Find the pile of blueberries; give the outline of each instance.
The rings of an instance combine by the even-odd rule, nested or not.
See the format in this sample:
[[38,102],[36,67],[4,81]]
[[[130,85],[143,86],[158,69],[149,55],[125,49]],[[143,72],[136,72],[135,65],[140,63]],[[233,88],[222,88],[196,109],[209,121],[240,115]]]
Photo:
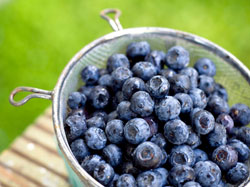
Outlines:
[[152,50],[147,41],[129,43],[125,54],[114,54],[108,58],[106,69],[100,69],[91,65],[85,67],[81,73],[81,78],[85,84],[77,91],[70,94],[68,100],[69,114],[65,121],[65,130],[72,152],[84,170],[100,183],[105,186],[114,187],[159,187],[163,186],[188,187],[223,187],[229,184],[239,185],[248,178],[249,174],[247,163],[250,155],[250,128],[245,126],[250,123],[250,108],[244,104],[235,104],[230,108],[228,104],[228,95],[226,89],[221,85],[215,82],[216,67],[212,60],[205,58],[199,59],[193,67],[187,67],[190,61],[189,52],[181,46],[175,46],[169,49],[166,54],[162,51]]

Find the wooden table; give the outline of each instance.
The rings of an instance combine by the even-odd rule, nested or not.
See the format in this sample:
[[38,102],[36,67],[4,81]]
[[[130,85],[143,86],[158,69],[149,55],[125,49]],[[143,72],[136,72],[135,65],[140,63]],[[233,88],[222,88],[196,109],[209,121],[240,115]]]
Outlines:
[[56,142],[53,129],[51,112],[51,108],[49,108],[31,125],[27,128],[21,136],[17,138],[7,150],[3,151],[0,157],[0,186],[16,186],[20,187],[47,186],[55,187],[58,186],[69,186],[68,178],[64,163],[62,159],[59,155],[57,151]]

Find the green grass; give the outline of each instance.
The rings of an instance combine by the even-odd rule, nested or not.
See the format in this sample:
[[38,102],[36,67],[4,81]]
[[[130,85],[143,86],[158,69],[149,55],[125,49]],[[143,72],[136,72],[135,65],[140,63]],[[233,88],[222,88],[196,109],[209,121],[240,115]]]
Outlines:
[[9,143],[27,127],[46,107],[50,105],[50,101],[35,99],[21,107],[17,108],[11,106],[8,101],[8,97],[12,89],[18,86],[30,86],[50,90],[55,86],[58,77],[66,64],[77,51],[93,40],[112,31],[109,26],[104,20],[99,18],[99,13],[101,9],[112,7],[121,9],[123,13],[120,20],[124,28],[146,26],[166,27],[173,28],[197,34],[206,38],[220,45],[232,53],[236,56],[250,68],[250,60],[249,56],[250,48],[250,1],[242,0],[223,0],[219,1],[215,0],[208,1],[192,0],[185,1],[149,0],[128,0],[124,1],[112,0],[84,0],[35,0],[14,0],[10,1],[6,0],[0,0],[0,103],[0,150],[4,149]]

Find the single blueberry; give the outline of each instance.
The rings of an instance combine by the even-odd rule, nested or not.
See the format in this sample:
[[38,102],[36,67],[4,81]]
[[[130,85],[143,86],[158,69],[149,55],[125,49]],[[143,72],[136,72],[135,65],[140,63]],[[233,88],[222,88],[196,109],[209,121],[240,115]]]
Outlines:
[[122,174],[118,179],[116,183],[116,187],[134,187],[136,186],[136,182],[134,177],[132,175],[128,174]]
[[151,142],[150,142],[147,141],[142,143],[137,146],[134,152],[134,162],[139,168],[146,169],[150,169],[159,167],[161,164],[163,156],[162,152],[159,146]]
[[164,168],[156,168],[158,169],[154,169],[153,171],[160,174],[162,183],[161,182],[161,186],[165,186],[165,185],[169,184],[167,179],[168,177],[168,171]]
[[146,56],[150,53],[151,49],[149,43],[145,41],[140,41],[142,42],[133,42],[129,44],[126,51],[126,55],[130,61],[131,60],[133,62],[137,62],[145,59]]
[[72,152],[79,163],[81,163],[86,156],[90,155],[90,153],[86,145],[83,140],[84,139],[77,139],[71,143],[70,147]]
[[187,94],[183,93],[179,93],[174,96],[180,103],[181,105],[181,113],[184,114],[190,113],[193,108],[193,101],[191,97]]
[[200,149],[194,149],[195,159],[195,163],[199,162],[200,161],[207,161],[208,160],[208,156],[206,152]]
[[165,58],[166,56],[164,52],[163,51],[159,51],[155,50],[151,52],[145,57],[145,61],[150,62],[157,68],[157,70],[158,74],[161,70],[162,69],[163,69],[165,62]]
[[216,122],[222,124],[226,129],[227,133],[231,133],[229,132],[233,129],[234,125],[234,122],[232,118],[231,119],[230,115],[224,113],[220,114],[216,119]]
[[193,101],[193,107],[195,108],[197,107],[203,109],[206,107],[207,103],[207,99],[205,93],[200,89],[196,88],[191,90],[190,90],[189,94]]
[[153,113],[154,107],[154,102],[148,93],[144,91],[139,91],[135,93],[134,93],[131,98],[131,105],[130,107],[133,112],[143,117],[148,116]]
[[208,95],[212,94],[214,92],[215,86],[215,82],[213,78],[213,77],[208,76],[204,75],[200,75],[198,79],[198,88],[202,90]]
[[168,141],[172,143],[172,144],[179,145],[185,143],[188,139],[189,135],[189,131],[187,125],[183,122],[180,120],[176,119],[176,120],[169,121],[165,124],[164,129],[164,135]]
[[242,142],[241,141],[236,139],[231,139],[233,140],[229,140],[228,145],[232,146],[238,153],[238,158],[239,162],[244,162],[248,160],[250,155],[250,150],[247,145]]
[[147,90],[150,94],[153,97],[159,99],[164,97],[168,94],[170,87],[170,85],[168,81],[165,77],[158,75],[157,75],[153,77],[147,82],[146,86]]
[[215,116],[217,116],[223,113],[228,113],[229,111],[229,107],[226,101],[221,98],[221,97],[214,95],[210,97],[209,98],[207,105],[207,110],[211,112]]
[[109,97],[110,97],[109,93],[105,87],[101,86],[96,86],[93,90],[93,92],[91,94],[91,98],[92,106],[97,109],[101,109],[108,105],[109,101]]
[[136,178],[137,186],[140,187],[158,187],[162,186],[162,179],[161,174],[157,173],[159,172],[150,171],[146,171],[138,175],[137,180]]
[[114,88],[119,89],[121,89],[124,83],[127,79],[131,78],[133,74],[128,68],[124,67],[119,67],[113,71],[111,75],[112,76]]
[[250,128],[248,127],[241,127],[238,131],[237,135],[237,139],[241,140],[243,142],[248,146],[250,146]]
[[114,176],[114,170],[109,164],[105,163],[100,163],[94,170],[93,177],[99,182],[104,185],[106,185],[110,182],[111,182]]
[[195,64],[194,67],[198,72],[201,75],[205,75],[213,77],[216,73],[216,67],[213,61],[207,58],[203,58],[199,59]]
[[221,171],[219,167],[213,162],[209,161],[200,161],[195,164],[194,169],[196,177],[196,181],[202,186],[207,187],[211,187],[212,185],[216,185],[220,182],[221,178]]
[[136,77],[138,77],[145,81],[147,81],[157,74],[157,70],[155,66],[151,63],[150,62],[146,62],[142,61],[143,62],[138,62],[133,66],[132,71]]
[[227,172],[226,177],[227,181],[232,184],[240,184],[246,180],[249,176],[249,173],[248,166],[242,163],[238,162],[235,167],[234,167]]
[[207,141],[206,142],[210,147],[215,148],[220,147],[218,146],[225,145],[227,142],[227,135],[225,127],[223,125],[216,123],[215,123],[213,131],[211,131],[208,135],[207,133],[206,139]]
[[90,127],[85,133],[84,135],[85,139],[85,141],[88,147],[94,150],[100,150],[104,148],[106,144],[107,140],[106,136],[103,130],[99,128],[95,127]]
[[179,72],[179,74],[188,76],[190,80],[191,86],[190,85],[191,89],[197,88],[198,84],[198,73],[194,68],[190,67],[187,67],[183,69]]
[[67,103],[70,108],[73,109],[77,109],[81,107],[84,107],[87,100],[87,98],[83,93],[77,92],[73,92],[69,95]]
[[166,149],[167,145],[167,142],[162,133],[158,133],[156,134],[149,140],[159,146],[161,149]]
[[189,128],[189,136],[186,142],[187,146],[188,145],[193,149],[194,149],[200,145],[201,145],[202,142],[201,141],[199,136],[194,132],[193,132],[192,128]]
[[149,125],[148,124],[144,119],[140,118],[135,118],[133,119],[128,121],[125,126],[124,129],[124,135],[127,141],[132,144],[138,144],[145,141],[149,138],[151,134]]
[[119,67],[123,67],[130,68],[130,63],[127,57],[123,54],[114,54],[110,56],[107,61],[107,69],[109,73],[110,73]]
[[88,119],[87,121],[86,119],[87,126],[88,128],[93,127],[97,127],[103,129],[105,128],[105,122],[103,118],[99,116],[93,116],[93,117]]
[[171,48],[170,48],[167,53],[166,56],[166,65],[170,68],[176,70],[180,70],[188,66],[190,58],[189,56],[189,52],[187,50],[180,46],[175,46]]
[[190,181],[186,183],[182,186],[185,187],[200,187],[202,186],[198,183],[193,181]]
[[117,109],[116,108],[119,117],[121,120],[125,120],[126,121],[131,120],[131,119],[136,117],[137,115],[137,114],[133,112],[130,108],[131,104],[129,101],[122,101],[122,102],[118,104]]
[[222,145],[220,146],[214,150],[212,155],[212,159],[222,170],[226,171],[231,168],[235,166],[237,164],[238,158],[238,154],[236,150],[231,146],[227,145]]
[[110,74],[107,74],[103,75],[99,78],[98,83],[98,84],[102,86],[109,87],[111,88],[113,85],[113,80],[111,75]]
[[166,121],[174,119],[178,117],[181,111],[181,106],[179,101],[173,97],[171,96],[166,96],[165,98],[161,100],[157,105],[156,103],[155,110],[156,116],[157,116],[159,120]]
[[92,65],[89,65],[87,66],[83,69],[81,73],[81,77],[84,83],[85,81],[86,85],[93,85],[98,81],[99,77],[99,71],[97,67]]
[[193,168],[190,167],[185,165],[177,165],[171,169],[169,173],[168,178],[169,183],[173,185],[178,187],[181,186],[187,182],[196,180],[195,179],[195,173],[193,169]]
[[174,93],[188,93],[188,91],[189,91],[191,87],[191,83],[189,77],[187,75],[177,74],[173,76],[174,77],[170,79],[171,91]]
[[200,110],[194,114],[193,121],[193,126],[195,130],[198,134],[202,134],[203,135],[207,134],[213,130],[214,128],[215,120],[212,114],[209,112],[205,110]]
[[118,114],[116,110],[111,112],[108,114],[108,121],[107,119],[108,122],[115,119],[118,119]]
[[214,90],[213,95],[216,95],[222,98],[226,101],[228,101],[228,94],[226,90],[221,84],[217,83],[215,83],[215,87]]
[[116,119],[109,121],[106,126],[105,131],[107,137],[110,142],[115,144],[119,144],[123,142],[124,138],[124,136],[123,132],[124,128],[123,121]]
[[190,146],[186,145],[179,145],[181,146],[176,146],[173,148],[172,148],[169,159],[169,162],[171,165],[173,167],[177,165],[182,165],[193,166],[195,162],[195,155],[193,150]]
[[230,115],[234,121],[234,124],[238,126],[244,126],[250,123],[250,109],[247,105],[238,103],[238,104],[233,105],[230,110]]
[[107,123],[108,116],[106,112],[102,110],[97,110],[93,113],[93,117],[102,117],[105,123],[106,121]]
[[122,161],[122,152],[120,148],[114,144],[111,144],[107,145],[104,149],[103,147],[102,153],[104,158],[107,162],[108,163],[113,167],[117,167],[117,166],[121,165]]
[[122,89],[122,93],[123,93],[125,99],[130,99],[133,94],[138,91],[144,91],[145,89],[145,84],[143,80],[139,78],[135,77],[134,77],[127,79],[123,85]]
[[174,70],[167,68],[169,69],[163,69],[158,73],[161,75],[165,77],[168,81],[172,78],[173,78],[176,73]]
[[93,175],[94,170],[99,164],[104,163],[105,163],[99,155],[89,155],[91,156],[86,156],[81,164],[81,167],[87,172],[91,175]]

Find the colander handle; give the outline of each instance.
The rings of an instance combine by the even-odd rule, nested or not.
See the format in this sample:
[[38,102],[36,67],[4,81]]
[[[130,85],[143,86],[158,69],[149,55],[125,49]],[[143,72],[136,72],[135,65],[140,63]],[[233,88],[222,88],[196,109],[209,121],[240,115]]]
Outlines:
[[[29,100],[33,98],[39,98],[51,100],[53,92],[51,91],[44,90],[36,88],[28,87],[16,87],[11,93],[9,98],[9,102],[14,106],[20,106],[24,104]],[[14,98],[17,93],[19,93],[20,92],[31,92],[34,94],[31,94],[25,97],[21,100],[19,101],[15,101]]]
[[[100,15],[103,19],[107,20],[111,27],[114,31],[118,31],[123,29],[121,24],[120,23],[119,18],[121,14],[121,11],[118,9],[105,9],[101,11]],[[113,19],[107,15],[112,13],[113,15],[114,13],[114,19]]]

